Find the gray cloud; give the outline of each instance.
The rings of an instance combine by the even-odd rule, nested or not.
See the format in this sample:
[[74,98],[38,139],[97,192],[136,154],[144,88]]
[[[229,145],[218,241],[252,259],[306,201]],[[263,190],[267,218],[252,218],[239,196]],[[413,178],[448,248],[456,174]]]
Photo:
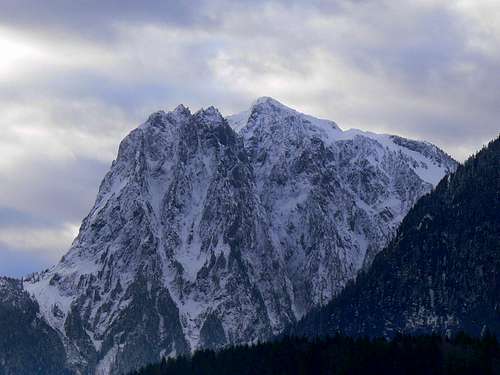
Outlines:
[[93,0],[82,2],[70,2],[62,0],[51,0],[49,4],[33,0],[3,0],[0,6],[0,22],[15,27],[20,27],[30,30],[58,34],[72,34],[77,37],[106,40],[113,36],[113,28],[116,24],[125,22],[142,24],[147,23],[160,23],[187,26],[198,24],[207,18],[202,13],[198,13],[196,9],[203,5],[202,1],[191,0],[186,2],[169,0],[163,1],[147,0],[139,2],[130,0],[119,0],[103,1]]
[[35,218],[32,214],[28,213],[22,212],[16,209],[8,207],[0,207],[0,227],[6,227],[22,225],[37,226],[41,224],[39,219]]
[[54,263],[54,259],[47,257],[44,253],[20,251],[19,249],[11,248],[7,247],[0,242],[0,275],[11,277],[21,277],[26,276],[31,273],[40,271],[47,268]]
[[172,108],[181,102],[195,109],[215,105],[227,114],[245,109],[257,96],[272,96],[302,111],[334,120],[343,128],[355,127],[372,131],[394,133],[433,142],[461,160],[499,133],[500,97],[500,26],[497,21],[500,4],[464,0],[445,2],[436,0],[412,1],[230,1],[226,0],[158,1],[88,1],[84,2],[19,0],[2,0],[0,6],[0,134],[0,274],[19,275],[54,262],[69,246],[80,221],[92,205],[99,183],[115,154],[120,140],[154,110]]

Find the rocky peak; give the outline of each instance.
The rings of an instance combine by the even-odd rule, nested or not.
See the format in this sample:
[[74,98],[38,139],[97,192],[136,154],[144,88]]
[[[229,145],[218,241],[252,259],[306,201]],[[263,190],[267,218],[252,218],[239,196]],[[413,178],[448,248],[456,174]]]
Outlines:
[[159,130],[166,128],[166,127],[178,125],[180,123],[184,122],[189,119],[192,115],[188,107],[181,104],[171,111],[167,112],[163,110],[157,111],[150,115],[147,120],[143,124],[138,127],[138,129],[146,130],[151,128],[155,128]]
[[263,109],[267,109],[277,111],[295,111],[289,107],[288,107],[277,100],[271,97],[265,96],[261,97],[260,97],[253,102],[251,106],[252,109],[256,108]]
[[281,143],[289,139],[300,141],[300,139],[309,137],[318,133],[322,137],[327,138],[328,134],[340,132],[338,126],[332,121],[320,119],[299,112],[289,107],[270,97],[262,97],[253,102],[249,109],[238,114],[228,116],[227,120],[234,130],[248,138],[254,135],[260,137],[264,134],[272,135],[273,143]]
[[183,104],[179,104],[172,112],[173,114],[178,115],[188,116],[192,114],[191,113],[188,107],[184,106]]
[[253,102],[249,110],[250,114],[249,119],[263,116],[270,117],[275,118],[273,119],[298,115],[299,113],[291,108],[288,107],[273,98],[264,96],[259,98]]
[[218,109],[213,106],[211,106],[205,109],[201,109],[194,114],[194,118],[199,122],[205,125],[212,126],[217,126],[221,125],[225,123],[225,119],[223,117],[220,113]]

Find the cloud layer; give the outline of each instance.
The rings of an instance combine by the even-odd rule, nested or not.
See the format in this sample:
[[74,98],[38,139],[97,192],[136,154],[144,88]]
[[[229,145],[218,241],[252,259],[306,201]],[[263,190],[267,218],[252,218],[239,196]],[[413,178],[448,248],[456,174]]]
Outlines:
[[272,96],[301,111],[334,120],[342,127],[392,133],[433,142],[461,161],[499,132],[500,84],[500,2],[462,0],[447,2],[430,0],[414,1],[217,1],[89,1],[83,2],[19,0],[2,0],[0,4],[0,214],[0,273],[19,276],[54,263],[68,248],[80,221],[92,205],[100,180],[107,169],[123,136],[156,109],[172,109],[181,102],[195,109],[215,105],[227,114],[243,110],[258,96]]

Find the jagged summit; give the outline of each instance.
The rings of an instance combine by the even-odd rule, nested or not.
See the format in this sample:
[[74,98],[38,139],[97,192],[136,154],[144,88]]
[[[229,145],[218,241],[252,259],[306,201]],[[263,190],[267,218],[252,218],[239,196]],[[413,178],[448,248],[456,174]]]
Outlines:
[[181,103],[182,104],[177,105],[173,111],[175,113],[191,113],[189,107],[188,107]]
[[194,113],[191,113],[190,109],[182,104],[180,104],[171,111],[166,112],[163,110],[156,111],[149,116],[146,122],[139,126],[139,129],[144,129],[150,126],[164,126],[168,124],[173,125],[177,125],[186,121],[189,119],[193,118],[195,123],[211,126],[224,124],[225,120],[217,108],[210,106],[206,109],[202,108]]
[[258,98],[252,102],[252,106],[264,103],[268,103],[273,105],[280,106],[288,108],[288,107],[282,104],[282,103],[275,99],[269,96],[263,96]]
[[194,116],[205,124],[212,125],[210,126],[216,125],[220,125],[226,122],[224,118],[221,114],[218,109],[213,106],[209,106],[211,107],[204,109],[203,108],[198,111],[194,114]]
[[283,104],[277,100],[271,97],[267,96],[262,96],[253,101],[250,108],[254,108],[259,106],[268,107],[272,107],[276,109],[287,111],[291,111],[295,112],[295,110]]

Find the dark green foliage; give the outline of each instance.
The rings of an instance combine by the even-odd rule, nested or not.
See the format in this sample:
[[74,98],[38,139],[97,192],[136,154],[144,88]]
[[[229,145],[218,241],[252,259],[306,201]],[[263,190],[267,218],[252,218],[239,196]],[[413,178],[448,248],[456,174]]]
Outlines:
[[430,336],[396,336],[391,342],[381,339],[351,338],[338,335],[328,338],[309,341],[303,338],[284,338],[279,341],[251,346],[243,346],[231,347],[218,352],[207,350],[197,352],[191,357],[181,357],[164,361],[159,364],[149,366],[134,373],[134,375],[263,375],[352,374],[368,374],[372,375],[383,374],[421,375],[442,374],[500,374],[500,347],[495,337],[487,335],[481,339],[475,339],[462,334],[450,340],[436,335]]

